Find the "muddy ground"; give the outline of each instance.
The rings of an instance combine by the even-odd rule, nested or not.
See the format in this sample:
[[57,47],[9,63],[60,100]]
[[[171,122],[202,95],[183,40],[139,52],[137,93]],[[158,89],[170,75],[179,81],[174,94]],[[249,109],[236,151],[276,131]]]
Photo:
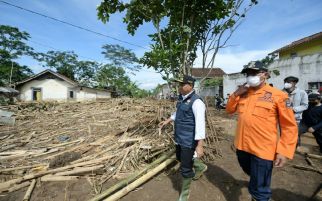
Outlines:
[[[225,134],[219,144],[222,151],[222,157],[218,157],[215,161],[208,163],[208,170],[203,177],[192,183],[191,190],[190,201],[245,201],[250,199],[247,189],[247,185],[248,177],[244,174],[239,166],[234,152],[231,147],[235,125],[235,117],[231,117],[227,115],[222,111],[220,112],[212,110],[212,115],[217,117],[218,126],[222,127]],[[273,196],[273,201],[302,201],[309,200],[316,190],[322,187],[322,175],[315,172],[299,170],[292,167],[293,164],[304,165],[308,165],[303,155],[297,153],[293,161],[290,161],[284,168],[275,168],[273,172],[272,184]],[[177,200],[179,194],[181,183],[181,177],[178,172],[170,174],[165,171],[121,199],[123,201],[155,201],[153,200],[164,201]],[[37,182],[37,186],[32,195],[31,201],[61,201],[65,200],[74,201],[80,201],[87,200],[94,195],[86,178],[78,181],[62,182]],[[312,135],[305,134],[302,141],[305,148],[311,153],[318,154],[316,142]],[[11,201],[22,200],[26,189],[23,189],[0,197],[0,201]],[[311,160],[322,170],[322,162],[316,159]],[[104,184],[103,190],[114,183],[117,181],[110,181],[109,184]]]

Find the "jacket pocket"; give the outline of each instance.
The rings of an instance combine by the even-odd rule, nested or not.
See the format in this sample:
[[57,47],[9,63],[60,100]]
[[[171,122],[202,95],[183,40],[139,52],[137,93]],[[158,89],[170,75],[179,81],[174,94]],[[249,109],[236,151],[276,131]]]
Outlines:
[[270,112],[272,109],[273,105],[272,103],[264,102],[257,102],[255,106],[254,110],[252,114],[259,117],[266,119],[270,116]]

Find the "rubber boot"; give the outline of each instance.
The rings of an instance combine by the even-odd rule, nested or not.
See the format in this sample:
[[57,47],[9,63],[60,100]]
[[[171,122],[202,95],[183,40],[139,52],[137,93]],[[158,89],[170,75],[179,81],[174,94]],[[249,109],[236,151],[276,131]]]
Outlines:
[[190,186],[192,179],[193,178],[183,178],[182,187],[180,195],[178,201],[188,201],[190,192]]
[[195,171],[195,177],[194,175],[193,180],[196,180],[200,178],[207,169],[207,165],[204,164],[201,160],[196,158],[195,160],[194,158],[194,162],[193,166]]

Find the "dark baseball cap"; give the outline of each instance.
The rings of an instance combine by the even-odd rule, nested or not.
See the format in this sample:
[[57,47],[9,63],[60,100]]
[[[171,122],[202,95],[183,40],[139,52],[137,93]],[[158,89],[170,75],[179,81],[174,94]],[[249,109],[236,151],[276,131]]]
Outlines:
[[296,82],[296,84],[299,80],[300,79],[294,76],[289,76],[285,78],[284,81],[285,82]]
[[186,75],[185,75],[181,78],[174,79],[174,82],[178,82],[186,84],[194,84],[195,80],[192,76]]
[[259,61],[254,62],[255,61],[250,62],[249,64],[245,65],[242,71],[240,72],[243,74],[244,74],[251,70],[263,71],[267,72],[268,71],[267,67],[265,67],[263,63]]

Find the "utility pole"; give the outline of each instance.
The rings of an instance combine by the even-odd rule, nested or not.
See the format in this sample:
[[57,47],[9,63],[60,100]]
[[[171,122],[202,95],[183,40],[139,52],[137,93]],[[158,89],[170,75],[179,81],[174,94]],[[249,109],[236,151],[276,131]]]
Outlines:
[[13,69],[13,61],[11,61],[11,65],[12,63],[11,67],[11,71],[9,81],[9,87],[10,87],[12,79]]

